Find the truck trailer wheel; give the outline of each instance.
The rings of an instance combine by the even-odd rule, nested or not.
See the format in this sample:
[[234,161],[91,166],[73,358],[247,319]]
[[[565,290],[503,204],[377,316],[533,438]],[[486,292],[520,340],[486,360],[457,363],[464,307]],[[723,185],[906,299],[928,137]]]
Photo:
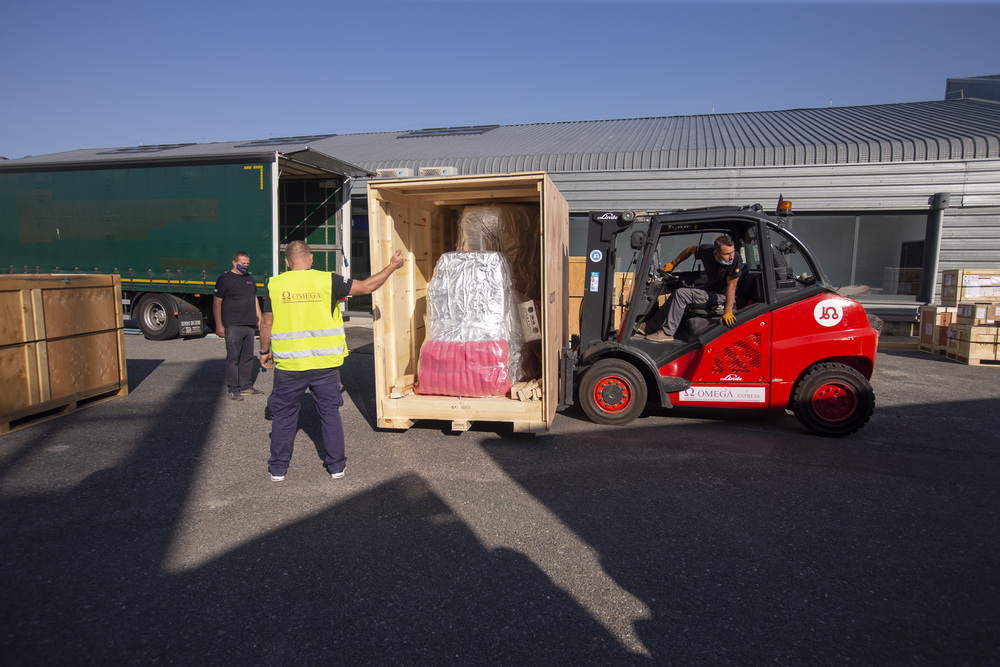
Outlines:
[[143,296],[139,304],[136,318],[140,329],[148,340],[164,340],[176,338],[179,333],[179,322],[176,314],[176,307],[173,297],[167,294],[150,293]]
[[795,415],[806,427],[823,436],[844,436],[859,430],[868,422],[874,411],[875,401],[873,389],[865,378],[853,368],[840,363],[824,363],[811,366],[797,382],[792,395],[792,408]]
[[585,372],[579,387],[579,399],[584,412],[594,422],[607,425],[624,425],[638,417],[645,407],[647,395],[647,387],[641,374],[632,364],[616,359],[604,359],[597,362]]

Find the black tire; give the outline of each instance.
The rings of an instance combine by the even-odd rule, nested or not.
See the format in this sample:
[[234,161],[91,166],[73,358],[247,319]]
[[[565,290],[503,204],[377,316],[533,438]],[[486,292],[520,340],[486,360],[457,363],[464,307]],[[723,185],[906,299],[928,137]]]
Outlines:
[[872,416],[875,405],[874,392],[867,380],[853,368],[839,363],[821,363],[811,367],[798,379],[792,394],[792,410],[801,423],[821,436],[845,436],[862,428]]
[[172,296],[165,294],[153,294],[144,295],[139,303],[136,318],[139,327],[146,339],[159,341],[177,338],[180,329],[176,312],[176,305]]
[[579,386],[579,400],[585,414],[596,423],[607,425],[624,425],[636,419],[645,407],[647,395],[646,383],[638,369],[630,363],[615,359],[604,359],[597,362],[585,372]]

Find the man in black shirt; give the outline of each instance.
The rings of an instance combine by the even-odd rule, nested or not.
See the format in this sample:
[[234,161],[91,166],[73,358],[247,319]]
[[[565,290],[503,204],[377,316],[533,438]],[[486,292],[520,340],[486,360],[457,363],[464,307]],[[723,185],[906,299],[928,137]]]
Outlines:
[[264,393],[253,387],[252,376],[255,330],[259,325],[261,318],[261,310],[254,279],[249,271],[250,258],[246,252],[236,252],[232,260],[233,268],[220,276],[215,285],[213,307],[216,334],[225,339],[227,355],[226,366],[226,380],[231,400],[243,401],[243,396]]
[[708,281],[704,288],[679,288],[670,297],[662,309],[646,324],[647,340],[660,341],[672,341],[684,315],[687,306],[693,304],[714,304],[725,302],[723,323],[730,327],[736,324],[734,312],[737,285],[743,270],[742,260],[731,237],[723,235],[717,238],[714,243],[688,247],[682,251],[674,261],[665,265],[662,270],[669,272],[691,255],[703,262]]

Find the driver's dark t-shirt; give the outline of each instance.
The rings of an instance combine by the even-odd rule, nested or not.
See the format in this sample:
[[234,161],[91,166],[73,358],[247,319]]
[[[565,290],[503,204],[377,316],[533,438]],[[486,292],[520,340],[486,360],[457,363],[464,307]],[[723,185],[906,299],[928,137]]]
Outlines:
[[725,293],[728,280],[742,277],[743,265],[740,253],[736,253],[733,262],[728,266],[720,263],[715,258],[713,244],[703,244],[698,247],[695,253],[696,260],[702,260],[708,281],[704,289],[721,294]]

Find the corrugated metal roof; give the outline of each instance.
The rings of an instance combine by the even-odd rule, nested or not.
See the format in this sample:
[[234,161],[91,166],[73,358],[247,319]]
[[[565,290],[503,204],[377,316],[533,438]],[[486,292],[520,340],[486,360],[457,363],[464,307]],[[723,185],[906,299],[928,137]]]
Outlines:
[[[853,164],[917,161],[971,160],[1000,157],[1000,104],[969,99],[847,107],[838,107],[707,115],[562,122],[501,126],[478,134],[431,132],[432,136],[404,137],[405,131],[335,135],[307,142],[310,148],[374,172],[381,168],[411,168],[416,176],[420,167],[455,166],[459,174],[541,171],[553,172],[654,170],[684,168]],[[108,155],[105,149],[94,149],[7,161],[4,168],[30,164],[59,164],[136,159],[136,154]],[[150,160],[239,155],[243,141],[181,146],[149,154]],[[271,148],[280,152],[304,149],[302,142]]]

